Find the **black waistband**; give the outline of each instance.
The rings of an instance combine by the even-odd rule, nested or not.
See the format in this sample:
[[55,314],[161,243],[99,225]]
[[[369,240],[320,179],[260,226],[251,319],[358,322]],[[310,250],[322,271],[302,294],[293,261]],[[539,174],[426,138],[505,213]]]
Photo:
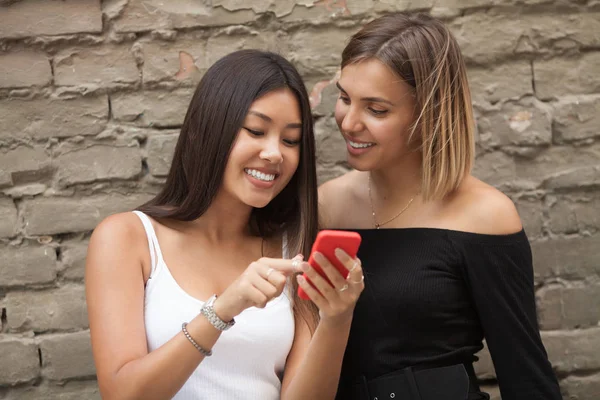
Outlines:
[[490,399],[486,395],[479,392],[472,365],[457,364],[455,365],[432,368],[418,369],[410,367],[368,380],[363,376],[358,378],[351,383],[340,385],[336,400],[381,400],[385,399],[410,400],[443,400]]

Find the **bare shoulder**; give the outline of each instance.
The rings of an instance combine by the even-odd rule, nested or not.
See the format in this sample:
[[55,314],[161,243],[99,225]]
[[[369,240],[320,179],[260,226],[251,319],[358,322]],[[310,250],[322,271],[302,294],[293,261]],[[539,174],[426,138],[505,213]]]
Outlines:
[[145,265],[149,259],[148,245],[145,230],[138,216],[131,212],[125,212],[112,215],[106,218],[95,228],[90,240],[88,251],[88,269],[96,266],[103,267],[102,259],[115,258],[117,254],[122,255],[126,255],[129,260],[137,259],[140,262]]
[[324,228],[335,226],[339,226],[340,217],[341,218],[348,213],[350,205],[355,204],[358,195],[356,190],[357,184],[356,182],[361,179],[361,172],[357,171],[352,171],[321,184],[318,191],[319,199],[319,212],[321,223]]
[[499,190],[471,176],[469,176],[454,195],[451,201],[451,210],[457,215],[461,215],[461,229],[476,233],[496,235],[504,235],[519,232],[522,228],[522,224],[516,208],[512,200]]

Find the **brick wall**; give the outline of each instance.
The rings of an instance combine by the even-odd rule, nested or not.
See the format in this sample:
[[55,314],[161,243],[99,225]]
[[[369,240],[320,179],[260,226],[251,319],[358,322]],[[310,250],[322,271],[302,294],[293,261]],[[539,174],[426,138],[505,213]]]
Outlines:
[[[99,399],[90,349],[83,283],[83,266],[89,233],[103,217],[138,205],[158,190],[167,172],[176,137],[195,83],[217,58],[236,49],[253,47],[279,51],[295,63],[312,91],[317,130],[320,181],[327,180],[346,171],[344,146],[331,115],[337,92],[332,84],[347,37],[369,18],[394,10],[425,10],[445,20],[456,34],[468,62],[478,121],[478,158],[474,174],[508,193],[517,205],[533,245],[540,321],[543,337],[566,399],[599,399],[600,391],[600,155],[600,3],[593,0],[424,0],[420,1],[366,0],[174,0],[170,1],[140,0],[0,0],[0,385],[0,399]],[[484,354],[477,371],[498,399],[490,358]]]

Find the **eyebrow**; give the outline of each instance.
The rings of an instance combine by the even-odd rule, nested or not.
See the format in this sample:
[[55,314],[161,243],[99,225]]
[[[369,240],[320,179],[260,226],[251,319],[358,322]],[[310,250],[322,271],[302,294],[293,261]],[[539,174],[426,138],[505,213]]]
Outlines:
[[[363,101],[376,102],[380,102],[388,104],[392,106],[394,106],[394,104],[390,101],[380,97],[364,97],[359,100]],[[339,90],[346,94],[348,93],[343,89],[339,83],[340,82],[336,82],[336,85]]]
[[[260,118],[269,123],[273,122],[271,118],[268,116],[262,113],[255,111],[250,110],[248,113],[256,116]],[[292,128],[290,129],[302,128],[302,124],[300,123],[288,123],[285,128],[288,129]]]

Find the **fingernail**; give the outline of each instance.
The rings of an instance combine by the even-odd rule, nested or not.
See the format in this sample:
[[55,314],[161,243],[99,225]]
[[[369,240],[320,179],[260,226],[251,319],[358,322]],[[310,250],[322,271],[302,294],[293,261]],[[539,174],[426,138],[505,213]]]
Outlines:
[[305,272],[309,271],[310,267],[309,263],[303,262],[300,264],[300,268]]
[[293,259],[296,259],[303,260],[304,258],[303,254],[300,253],[296,255]]
[[321,263],[325,261],[325,256],[323,255],[319,252],[315,252],[313,256],[315,260],[319,263]]
[[335,252],[336,257],[341,258],[346,256],[346,254],[341,248],[337,248],[336,247]]
[[299,283],[301,283],[305,282],[305,278],[301,275],[297,275],[297,278],[296,278]]

